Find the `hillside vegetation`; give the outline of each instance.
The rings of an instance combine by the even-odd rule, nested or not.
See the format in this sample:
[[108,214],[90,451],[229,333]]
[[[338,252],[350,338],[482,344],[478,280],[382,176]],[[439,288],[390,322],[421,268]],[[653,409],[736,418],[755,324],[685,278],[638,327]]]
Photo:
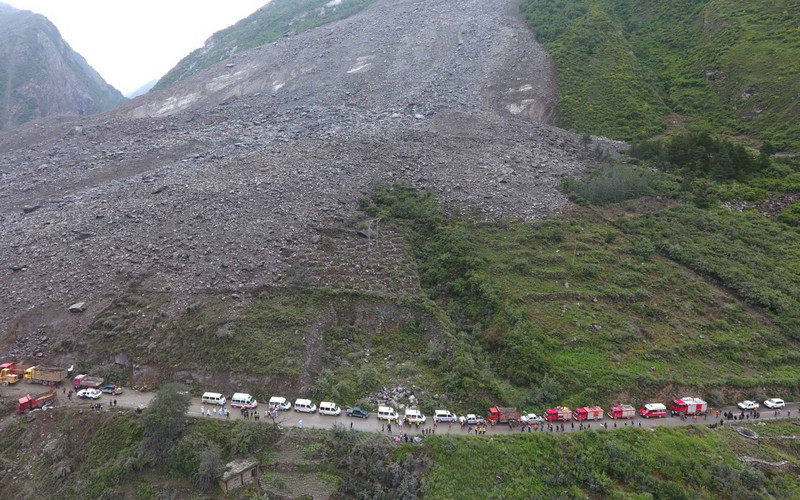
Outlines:
[[351,16],[369,6],[375,0],[342,0],[338,2],[327,0],[272,0],[254,13],[231,26],[212,35],[202,48],[195,50],[179,62],[176,66],[160,79],[155,88],[163,88],[183,79],[235,54],[275,41],[290,33],[300,33],[331,22]]
[[793,1],[683,0],[677,2],[586,0],[523,0],[522,8],[528,22],[551,53],[557,65],[561,95],[558,108],[562,125],[570,129],[627,140],[644,139],[669,129],[706,129],[730,135],[743,134],[772,141],[780,148],[796,149],[800,144],[800,105],[796,98],[800,89],[800,81],[793,76],[800,73],[800,6]]

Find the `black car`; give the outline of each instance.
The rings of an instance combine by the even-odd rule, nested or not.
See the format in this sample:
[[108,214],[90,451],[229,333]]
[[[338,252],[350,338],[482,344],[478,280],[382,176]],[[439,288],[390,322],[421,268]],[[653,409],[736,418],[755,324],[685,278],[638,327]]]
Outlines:
[[369,412],[366,410],[359,407],[347,407],[346,412],[347,416],[354,417],[364,418],[365,419],[369,417]]

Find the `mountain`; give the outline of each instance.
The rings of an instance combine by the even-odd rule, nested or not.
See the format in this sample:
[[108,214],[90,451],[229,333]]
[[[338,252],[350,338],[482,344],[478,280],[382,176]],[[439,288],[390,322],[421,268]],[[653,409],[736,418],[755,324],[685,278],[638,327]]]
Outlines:
[[43,16],[27,11],[21,11],[0,3],[0,76],[0,129],[7,129],[37,118],[59,114],[89,115],[113,108],[126,100],[121,93],[105,82],[99,74],[90,67],[84,58],[72,50],[62,38],[56,27]]
[[[513,406],[527,414],[551,407],[665,402],[688,395],[703,397],[717,410],[743,399],[798,398],[800,385],[800,232],[762,213],[797,201],[800,165],[763,151],[757,156],[707,133],[629,149],[625,143],[557,128],[557,105],[571,97],[558,86],[559,68],[525,22],[517,0],[377,0],[352,15],[302,31],[276,14],[253,25],[254,31],[287,34],[242,52],[225,42],[228,57],[206,63],[99,116],[57,116],[0,132],[0,351],[8,360],[74,368],[124,385],[128,406],[89,412],[83,400],[16,418],[12,395],[30,385],[2,389],[0,490],[15,498],[99,498],[186,497],[214,484],[223,463],[246,455],[265,461],[255,496],[361,497],[500,498],[598,497],[743,498],[798,497],[795,427],[782,420],[761,424],[666,419],[655,429],[580,421],[567,428],[460,438],[468,429],[440,425],[433,436],[403,426],[415,443],[396,443],[373,418],[351,432],[337,425],[327,433],[297,428],[298,414],[284,413],[274,422],[197,416],[197,406],[184,419],[182,382],[195,398],[206,391],[250,393],[262,402],[277,394],[372,408],[382,403],[482,414],[491,406]],[[138,390],[162,389],[142,414],[124,410],[143,404]]]
[[143,85],[139,88],[130,93],[124,96],[131,99],[140,95],[142,95],[148,92],[157,84],[158,80],[153,80]]
[[[366,219],[357,214],[359,199],[368,195],[376,184],[403,181],[434,190],[448,205],[489,214],[537,219],[562,208],[567,200],[557,189],[562,177],[594,166],[595,156],[587,155],[585,138],[547,125],[556,99],[552,63],[507,0],[471,0],[455,13],[451,1],[400,4],[383,0],[356,15],[233,56],[161,90],[154,90],[98,117],[62,118],[42,127],[24,126],[0,135],[0,232],[7,243],[0,248],[0,276],[0,328],[5,333],[0,345],[12,356],[107,363],[115,351],[128,357],[127,368],[150,365],[155,378],[131,372],[132,379],[162,379],[182,364],[153,358],[178,347],[169,337],[133,341],[134,333],[105,335],[103,324],[124,332],[129,327],[105,317],[124,303],[158,300],[151,306],[176,320],[185,316],[188,303],[235,293],[251,302],[267,287],[277,291],[306,282],[322,290],[422,297],[408,257],[389,228],[381,229],[386,245],[366,256],[359,232]],[[274,377],[287,385],[312,385],[311,371]],[[254,377],[253,372],[285,365],[239,364],[236,377]],[[86,312],[75,315],[66,310],[73,302],[86,302]],[[598,139],[592,147],[613,151],[619,144]],[[195,374],[195,360],[182,367]],[[131,341],[127,347],[99,344]],[[48,325],[40,334],[30,334],[42,324]],[[163,348],[141,350],[151,342]],[[423,314],[415,308],[400,315]]]
[[194,51],[183,59],[171,70],[158,81],[157,88],[163,88],[233,55],[277,40],[284,36],[300,33],[321,25],[351,16],[369,6],[375,0],[273,0],[246,18],[227,28],[216,33],[206,41],[203,47]]

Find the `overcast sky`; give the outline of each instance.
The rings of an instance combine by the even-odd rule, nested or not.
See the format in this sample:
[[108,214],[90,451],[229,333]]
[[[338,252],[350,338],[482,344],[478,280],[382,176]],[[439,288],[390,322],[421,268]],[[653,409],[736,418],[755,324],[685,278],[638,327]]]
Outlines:
[[132,92],[148,82],[161,77],[192,51],[202,46],[206,39],[216,32],[235,23],[266,4],[268,0],[10,0],[0,0],[21,10],[29,10],[44,15],[56,26],[67,43],[77,52],[110,84],[125,94]]

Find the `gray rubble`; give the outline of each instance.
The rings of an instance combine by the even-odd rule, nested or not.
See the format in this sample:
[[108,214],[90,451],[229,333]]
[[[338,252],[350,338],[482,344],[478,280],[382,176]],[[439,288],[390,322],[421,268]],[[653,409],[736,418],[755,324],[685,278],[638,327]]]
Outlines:
[[[553,119],[557,93],[553,63],[523,22],[514,0],[379,0],[359,15],[237,55],[166,90],[142,96],[108,113],[87,118],[55,117],[0,134],[0,348],[11,356],[52,355],[40,337],[76,336],[88,327],[92,315],[67,313],[68,305],[85,301],[96,313],[135,284],[145,290],[168,294],[177,302],[194,294],[218,291],[231,298],[262,285],[282,285],[293,279],[324,286],[391,292],[400,286],[419,291],[412,273],[389,272],[393,266],[411,266],[399,240],[387,227],[372,240],[359,236],[353,219],[359,199],[368,195],[377,183],[407,182],[419,188],[432,189],[446,206],[487,219],[514,217],[535,220],[562,209],[566,201],[557,189],[562,178],[591,169],[600,155],[614,152],[619,144],[596,137],[590,142],[546,123]],[[353,230],[336,238],[324,234],[331,226]]]

